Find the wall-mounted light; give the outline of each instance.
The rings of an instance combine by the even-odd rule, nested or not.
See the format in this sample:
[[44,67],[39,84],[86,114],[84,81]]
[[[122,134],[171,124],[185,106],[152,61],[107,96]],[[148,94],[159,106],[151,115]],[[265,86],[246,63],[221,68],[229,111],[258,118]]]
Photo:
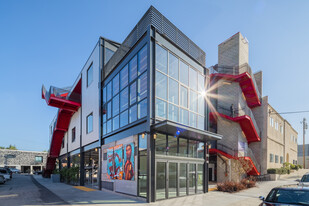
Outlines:
[[153,139],[156,140],[157,136],[156,134],[153,134]]
[[210,145],[209,143],[208,148],[211,149],[211,144]]
[[95,152],[99,151],[97,150],[99,149],[95,148]]
[[80,157],[80,154],[78,154],[78,157]]
[[142,137],[144,140],[145,135],[146,134],[142,133]]

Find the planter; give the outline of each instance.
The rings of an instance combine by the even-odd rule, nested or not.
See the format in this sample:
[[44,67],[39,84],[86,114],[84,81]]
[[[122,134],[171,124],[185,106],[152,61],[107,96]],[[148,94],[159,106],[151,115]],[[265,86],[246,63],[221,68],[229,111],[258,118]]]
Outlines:
[[52,174],[51,177],[53,183],[60,183],[60,174]]

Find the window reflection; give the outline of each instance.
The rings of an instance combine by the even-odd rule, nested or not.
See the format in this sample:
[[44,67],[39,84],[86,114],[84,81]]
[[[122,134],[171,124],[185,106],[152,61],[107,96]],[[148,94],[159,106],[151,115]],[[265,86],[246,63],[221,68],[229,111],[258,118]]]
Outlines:
[[164,101],[156,98],[156,107],[155,105],[156,115],[157,117],[166,118],[167,116],[167,103]]
[[167,100],[167,76],[157,71],[156,74],[156,88],[155,86],[156,92],[156,96],[161,98],[165,100]]
[[189,72],[188,68],[189,69],[188,65],[181,61],[180,62],[180,82],[188,86],[189,80]]
[[156,68],[162,72],[167,73],[167,59],[168,61],[167,54],[167,50],[166,50],[157,44],[156,45]]
[[144,73],[142,72],[146,71],[147,67],[147,45],[146,45],[139,51],[138,55],[139,63],[139,74]]
[[134,56],[130,62],[129,61],[130,75],[130,82],[134,80],[137,76],[137,56]]
[[179,72],[178,71],[178,67],[179,61],[177,57],[170,53],[169,54],[169,76],[170,76],[176,79],[177,80],[178,80],[178,76]]

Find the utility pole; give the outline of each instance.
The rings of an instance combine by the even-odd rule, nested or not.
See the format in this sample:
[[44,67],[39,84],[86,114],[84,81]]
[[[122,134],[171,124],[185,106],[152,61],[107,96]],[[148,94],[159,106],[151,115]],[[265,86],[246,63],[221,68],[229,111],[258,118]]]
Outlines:
[[306,118],[303,118],[303,121],[301,122],[303,125],[303,167],[305,170],[305,131],[308,127],[306,120]]

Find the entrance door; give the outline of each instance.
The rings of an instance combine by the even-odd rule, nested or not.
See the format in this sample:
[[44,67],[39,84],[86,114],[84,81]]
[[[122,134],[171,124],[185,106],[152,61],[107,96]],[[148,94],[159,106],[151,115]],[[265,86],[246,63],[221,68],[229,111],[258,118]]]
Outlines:
[[161,159],[156,161],[156,200],[160,200],[180,196],[184,196],[203,192],[203,184],[204,180],[203,169],[204,165],[199,163],[191,163],[179,161],[171,160],[163,160]]
[[166,184],[167,180],[166,175],[166,162],[157,162],[156,165],[156,200],[166,199]]

